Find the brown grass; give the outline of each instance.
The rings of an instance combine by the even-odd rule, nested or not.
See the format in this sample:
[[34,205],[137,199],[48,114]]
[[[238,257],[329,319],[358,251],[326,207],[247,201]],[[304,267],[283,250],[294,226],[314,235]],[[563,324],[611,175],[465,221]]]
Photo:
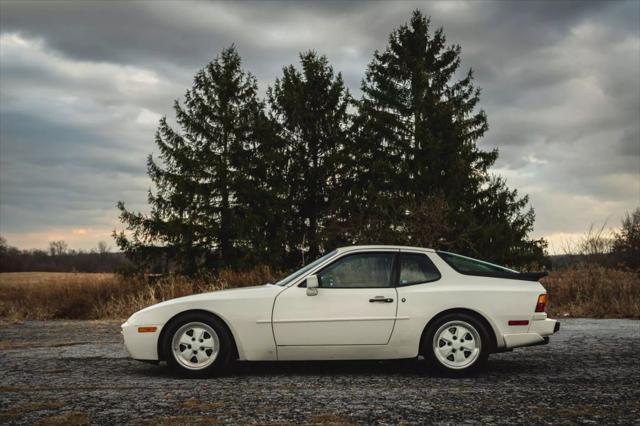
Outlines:
[[[245,272],[222,271],[219,275],[190,279],[184,277],[168,276],[153,280],[142,278],[123,278],[112,274],[62,273],[0,273],[0,318],[6,321],[65,319],[123,319],[138,310],[161,301],[191,294],[230,288],[262,284],[272,280],[274,275],[266,266]],[[554,271],[542,281],[551,296],[547,311],[552,316],[628,318],[640,318],[640,274],[609,269],[598,266],[582,266],[560,271]]]
[[185,400],[181,405],[182,408],[188,410],[192,412],[195,410],[202,411],[207,411],[218,410],[226,405],[221,401],[204,402],[194,398],[190,398],[192,399]]
[[310,416],[306,420],[306,424],[311,425],[320,425],[343,426],[348,426],[354,424],[334,414],[330,413],[324,414],[318,414]]
[[56,410],[60,408],[64,407],[65,404],[61,402],[33,402],[29,403],[25,403],[11,408],[5,411],[0,412],[0,420],[8,420],[31,412],[45,410]]
[[180,426],[211,425],[215,425],[223,423],[214,417],[207,415],[201,416],[175,416],[157,417],[149,419],[145,424],[152,426]]
[[52,416],[44,419],[36,423],[36,426],[82,426],[90,424],[89,416],[82,412],[74,411],[61,414]]
[[574,267],[564,270],[551,272],[549,276],[542,281],[549,294],[549,303],[546,311],[552,316],[588,317],[601,318],[640,318],[640,274],[632,272],[611,269],[595,265],[587,265],[579,267]]
[[262,284],[272,280],[272,272],[267,268],[262,267],[248,272],[234,272],[224,271],[216,276],[210,276],[193,279],[176,276],[170,276],[153,279],[145,278],[123,278],[113,274],[65,273],[0,273],[0,317],[6,321],[65,319],[123,319],[139,309],[161,301],[192,294],[231,288]]
[[116,300],[125,297],[138,287],[140,283],[130,282],[126,283],[112,274],[64,273],[48,273],[35,272],[31,273],[0,273],[0,317],[17,320],[24,319],[94,319],[100,317],[98,310],[111,300]]

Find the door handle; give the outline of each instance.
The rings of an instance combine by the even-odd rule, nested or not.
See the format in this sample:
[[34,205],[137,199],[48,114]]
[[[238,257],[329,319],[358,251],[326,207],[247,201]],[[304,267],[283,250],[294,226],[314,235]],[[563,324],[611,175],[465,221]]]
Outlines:
[[393,298],[375,297],[377,298],[369,299],[370,304],[371,303],[377,302],[384,303],[391,303],[395,300]]

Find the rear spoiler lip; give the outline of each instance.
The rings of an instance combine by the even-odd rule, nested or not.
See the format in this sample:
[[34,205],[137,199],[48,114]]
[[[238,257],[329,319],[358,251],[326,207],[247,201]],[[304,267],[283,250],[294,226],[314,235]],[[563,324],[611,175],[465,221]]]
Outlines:
[[543,278],[549,275],[550,274],[546,271],[541,271],[537,272],[526,272],[518,274],[523,277],[521,278],[523,279],[531,281],[538,281]]
[[473,272],[475,273],[457,271],[464,275],[486,277],[492,278],[509,279],[528,281],[538,281],[548,275],[548,271],[532,272],[525,272],[521,273],[515,272],[511,273],[505,272]]

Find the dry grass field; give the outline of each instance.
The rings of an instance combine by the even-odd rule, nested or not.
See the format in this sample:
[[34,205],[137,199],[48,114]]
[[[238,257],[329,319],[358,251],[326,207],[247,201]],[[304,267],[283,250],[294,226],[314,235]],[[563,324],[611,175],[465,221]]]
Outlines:
[[546,310],[550,315],[558,317],[564,316],[575,317],[610,318],[640,318],[640,273],[607,268],[597,265],[583,265],[552,272],[541,281],[549,293],[549,303]]
[[251,271],[243,272],[222,271],[219,275],[192,279],[170,276],[155,279],[143,278],[125,278],[114,274],[26,272],[22,273],[0,273],[0,319],[7,321],[16,321],[28,319],[40,320],[59,319],[125,319],[132,313],[147,306],[166,300],[191,294],[230,288],[264,284],[274,278],[269,268],[257,268]]
[[[124,278],[111,274],[67,273],[0,273],[0,318],[5,321],[64,319],[124,319],[137,310],[161,301],[190,294],[229,288],[261,284],[271,281],[274,275],[267,267],[245,272],[224,271],[218,275],[194,279],[169,276],[152,280],[140,278]],[[562,317],[626,318],[640,318],[640,274],[609,269],[598,266],[581,266],[553,272],[542,282],[549,292],[550,300],[547,311],[551,316]]]

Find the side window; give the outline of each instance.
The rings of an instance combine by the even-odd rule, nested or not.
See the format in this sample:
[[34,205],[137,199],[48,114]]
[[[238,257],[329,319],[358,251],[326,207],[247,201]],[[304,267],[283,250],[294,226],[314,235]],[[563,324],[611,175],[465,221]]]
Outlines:
[[435,266],[427,256],[423,254],[401,254],[400,259],[400,275],[399,286],[429,282],[434,281],[439,279],[441,275]]
[[318,273],[319,283],[320,287],[325,288],[359,288],[382,287],[391,287],[394,253],[364,253],[360,254],[350,255],[339,259]]

